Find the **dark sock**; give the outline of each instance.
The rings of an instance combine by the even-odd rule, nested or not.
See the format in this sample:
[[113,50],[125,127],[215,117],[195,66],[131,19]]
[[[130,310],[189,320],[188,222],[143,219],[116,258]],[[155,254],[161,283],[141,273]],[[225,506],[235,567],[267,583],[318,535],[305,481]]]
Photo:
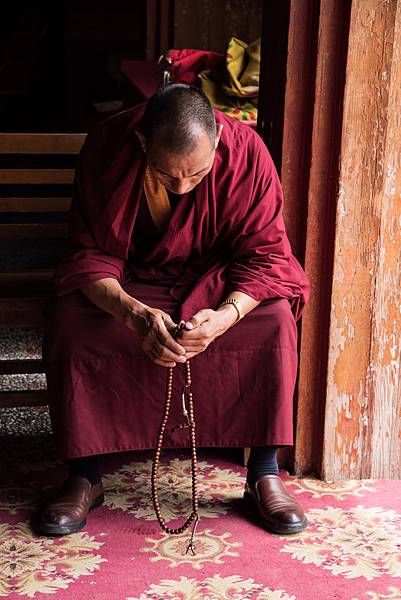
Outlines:
[[248,467],[247,480],[250,485],[253,485],[260,476],[269,474],[273,474],[277,475],[279,473],[279,469],[277,461],[277,446],[269,445],[270,446],[253,447],[251,450],[248,462]]
[[72,459],[68,459],[65,461],[69,467],[69,472],[70,476],[79,476],[84,477],[89,480],[92,485],[99,483],[101,478],[98,456],[94,455],[95,456],[89,456],[76,458]]

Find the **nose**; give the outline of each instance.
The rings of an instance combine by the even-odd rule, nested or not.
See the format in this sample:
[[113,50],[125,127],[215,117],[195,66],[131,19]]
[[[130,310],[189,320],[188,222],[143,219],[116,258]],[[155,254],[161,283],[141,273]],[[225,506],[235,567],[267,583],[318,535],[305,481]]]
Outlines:
[[179,194],[183,194],[190,190],[190,182],[186,181],[185,179],[181,179],[174,182],[174,183],[171,187],[173,193]]

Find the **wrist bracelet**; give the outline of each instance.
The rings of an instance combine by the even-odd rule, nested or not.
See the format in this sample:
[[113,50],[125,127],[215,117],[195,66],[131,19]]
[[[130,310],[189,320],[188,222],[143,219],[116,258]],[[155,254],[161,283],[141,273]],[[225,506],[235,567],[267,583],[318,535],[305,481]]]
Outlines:
[[244,315],[243,309],[241,304],[237,299],[233,298],[230,298],[225,300],[220,304],[218,308],[227,304],[232,304],[235,308],[237,311],[237,318],[235,322],[235,323],[239,321]]

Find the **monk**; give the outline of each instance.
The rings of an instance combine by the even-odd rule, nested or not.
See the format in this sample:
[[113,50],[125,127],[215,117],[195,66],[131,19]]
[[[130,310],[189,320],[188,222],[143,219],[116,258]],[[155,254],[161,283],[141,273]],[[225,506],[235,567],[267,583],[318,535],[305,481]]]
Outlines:
[[[197,441],[199,447],[251,447],[244,497],[253,502],[262,526],[270,532],[295,533],[308,524],[302,508],[289,493],[279,475],[276,449],[293,444],[293,395],[297,370],[297,325],[309,295],[309,283],[290,246],[284,227],[282,190],[273,162],[261,138],[248,126],[212,109],[207,97],[195,87],[178,83],[161,89],[143,105],[126,110],[100,123],[88,134],[77,162],[66,251],[55,273],[56,292],[46,306],[43,345],[51,420],[59,455],[69,466],[68,476],[39,518],[43,534],[73,534],[85,525],[89,511],[105,501],[98,458],[101,454],[155,448],[164,403],[168,368],[172,366],[174,377],[171,424],[182,423],[181,400],[186,362],[190,360]],[[164,443],[166,449],[188,446],[186,430],[173,432],[168,426]]]

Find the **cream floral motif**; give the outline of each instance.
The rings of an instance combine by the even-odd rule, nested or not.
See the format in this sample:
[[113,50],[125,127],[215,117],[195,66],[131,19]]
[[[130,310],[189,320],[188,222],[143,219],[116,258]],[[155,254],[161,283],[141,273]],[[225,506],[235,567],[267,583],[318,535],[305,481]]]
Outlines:
[[158,584],[151,584],[148,590],[139,596],[126,598],[126,600],[147,600],[159,598],[177,600],[292,600],[296,600],[296,596],[288,595],[284,590],[274,590],[257,583],[251,578],[245,579],[240,576],[236,575],[225,577],[218,575],[200,581],[182,576],[179,580],[163,580]]
[[348,578],[363,577],[368,580],[385,575],[396,577],[401,576],[401,516],[392,510],[386,511],[379,507],[366,508],[360,505],[347,510],[331,507],[324,509],[308,509],[308,516],[310,523],[308,528],[290,539],[286,536],[280,536],[287,542],[280,551],[288,553],[294,558],[306,563],[311,563],[329,570],[335,575],[342,575]]
[[353,480],[345,481],[325,482],[313,477],[286,480],[287,487],[296,487],[290,491],[296,494],[309,493],[314,498],[320,498],[326,496],[335,496],[336,500],[341,500],[348,496],[356,496],[360,497],[364,495],[364,492],[373,492],[377,489],[371,485],[375,483],[373,480]]
[[[152,461],[148,460],[141,462],[134,462],[123,466],[114,473],[103,477],[103,482],[105,489],[105,505],[113,509],[121,509],[132,513],[135,517],[147,520],[155,520],[155,516],[151,500],[150,481]],[[198,461],[199,516],[216,517],[227,513],[231,501],[242,497],[244,484],[244,477],[230,469],[223,469],[204,461]],[[191,511],[191,460],[175,458],[160,465],[158,475],[158,490],[163,516],[166,521],[180,517]]]
[[186,533],[172,536],[168,534],[162,533],[158,539],[147,537],[144,540],[152,545],[150,546],[141,548],[140,552],[156,554],[148,559],[152,562],[167,560],[170,567],[176,567],[186,563],[190,564],[195,569],[201,569],[205,562],[211,562],[217,564],[224,564],[224,557],[239,557],[239,552],[232,550],[243,545],[239,542],[231,542],[226,539],[232,535],[226,532],[221,535],[214,535],[210,529],[206,529],[203,531],[197,531],[194,539],[195,555],[190,552],[186,554],[190,534]]
[[76,533],[60,538],[39,537],[34,535],[27,523],[22,522],[15,525],[7,524],[0,524],[0,597],[9,595],[14,592],[21,596],[34,597],[36,593],[54,593],[59,589],[65,589],[75,580],[84,575],[89,575],[99,568],[99,564],[106,561],[96,551],[103,545],[93,537],[81,532]]
[[[401,600],[401,589],[389,585],[388,589],[388,593],[383,594],[378,592],[372,591],[367,591],[365,596],[368,596],[369,600]],[[360,600],[353,597],[351,600]]]
[[45,488],[44,486],[40,489],[30,485],[24,485],[13,484],[0,487],[0,511],[5,511],[12,515],[16,514],[21,510],[31,508],[36,505],[41,494]]

